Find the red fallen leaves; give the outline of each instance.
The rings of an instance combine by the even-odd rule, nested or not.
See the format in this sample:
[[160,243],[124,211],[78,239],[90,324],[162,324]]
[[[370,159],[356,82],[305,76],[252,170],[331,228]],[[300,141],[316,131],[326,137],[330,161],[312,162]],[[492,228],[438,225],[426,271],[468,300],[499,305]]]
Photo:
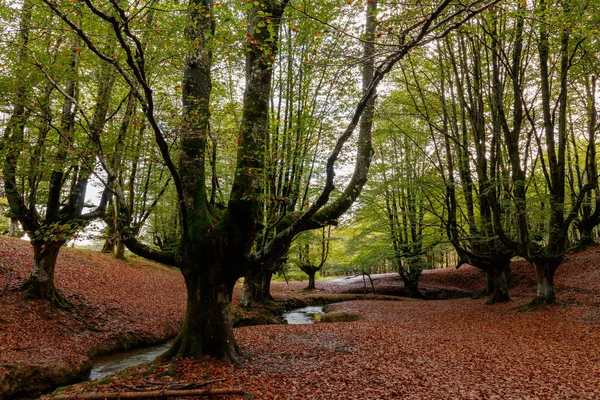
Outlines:
[[88,357],[113,348],[119,342],[135,341],[152,343],[172,335],[177,331],[185,306],[185,287],[180,273],[153,263],[137,260],[129,264],[95,252],[64,248],[59,255],[56,272],[56,285],[77,307],[77,313],[67,313],[50,309],[45,303],[24,299],[23,293],[15,290],[28,276],[32,260],[32,250],[28,242],[0,236],[0,383],[3,376],[19,366],[27,365],[53,369],[73,365],[81,366],[88,362]]
[[[257,399],[465,399],[600,399],[600,326],[598,261],[600,256],[592,250],[570,258],[559,270],[557,277],[558,296],[570,304],[533,312],[518,312],[512,308],[531,299],[534,292],[533,269],[524,262],[513,263],[513,278],[520,286],[511,290],[512,303],[485,307],[484,300],[463,299],[435,301],[352,301],[332,306],[334,310],[360,314],[361,319],[355,322],[306,325],[278,325],[236,328],[236,336],[246,356],[246,368],[240,369],[206,357],[202,362],[186,359],[179,362],[174,376],[158,376],[169,369],[169,364],[162,364],[148,375],[131,375],[99,386],[77,385],[66,393],[107,391],[157,383],[197,382],[226,377],[226,382],[216,383],[214,387],[242,387]],[[125,321],[124,310],[132,311],[156,295],[133,281],[147,278],[123,279],[93,272],[86,280],[100,275],[112,288],[91,292],[100,299],[87,298],[83,291],[77,293],[86,301],[114,305],[95,309],[108,333],[119,326],[112,320]],[[443,284],[473,292],[480,291],[484,277],[476,270],[464,267],[458,270],[426,272],[423,283],[432,286]],[[41,311],[17,300],[12,300],[10,318],[17,322]],[[305,283],[273,284],[274,296],[302,294]],[[152,310],[126,313],[132,324],[140,324],[154,312],[164,308],[165,304],[148,307]],[[78,336],[60,328],[63,322],[49,321],[48,332],[64,332],[63,340],[76,342]],[[318,281],[318,293],[339,292],[346,290],[342,284]],[[103,256],[89,254],[89,263],[79,269],[103,269]],[[172,297],[177,295],[175,285],[161,294],[160,304],[178,302]],[[393,275],[377,277],[376,285],[396,285],[398,280]],[[148,366],[140,366],[127,371],[149,371]],[[124,290],[129,298],[119,300],[119,290]],[[156,319],[164,321],[169,312],[164,312]],[[130,284],[138,285],[134,291],[127,290]]]

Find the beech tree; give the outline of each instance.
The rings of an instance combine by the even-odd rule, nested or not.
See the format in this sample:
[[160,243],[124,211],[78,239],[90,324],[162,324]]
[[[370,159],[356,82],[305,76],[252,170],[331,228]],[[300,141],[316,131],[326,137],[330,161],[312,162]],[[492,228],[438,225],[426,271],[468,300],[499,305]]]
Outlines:
[[[376,88],[382,80],[410,50],[442,37],[487,7],[490,2],[476,1],[468,5],[446,0],[435,6],[416,7],[411,14],[404,9],[397,25],[390,25],[383,54],[368,57],[374,64],[363,68],[363,93],[350,114],[350,121],[335,142],[325,164],[323,186],[308,208],[280,216],[276,233],[261,246],[256,248],[256,238],[262,228],[266,140],[268,136],[269,109],[274,58],[277,53],[281,18],[289,5],[288,1],[266,0],[244,4],[246,31],[243,41],[245,52],[245,88],[238,138],[236,163],[226,208],[221,210],[211,204],[207,195],[207,148],[209,129],[213,58],[216,50],[225,45],[216,34],[219,22],[225,23],[218,13],[226,7],[208,1],[190,0],[187,7],[186,38],[181,101],[182,125],[177,129],[179,153],[173,158],[166,139],[167,132],[157,119],[157,105],[144,44],[135,27],[147,7],[109,1],[100,3],[84,0],[81,10],[110,27],[119,47],[117,58],[95,45],[96,39],[72,21],[71,6],[44,0],[45,4],[68,25],[99,58],[116,69],[123,80],[128,83],[142,107],[162,157],[171,175],[177,192],[181,231],[177,253],[157,251],[139,242],[130,228],[130,219],[123,191],[114,178],[117,174],[100,151],[99,159],[106,172],[113,180],[109,186],[116,196],[119,210],[117,218],[121,239],[131,251],[147,258],[179,267],[185,279],[188,297],[184,323],[168,355],[173,356],[197,356],[204,354],[239,362],[240,354],[232,329],[230,311],[233,287],[238,278],[252,271],[268,267],[285,255],[294,237],[304,230],[319,228],[336,220],[354,202],[365,183],[372,153],[370,129],[359,128],[354,172],[346,187],[330,200],[334,187],[335,164],[348,140],[358,125],[370,126],[370,118],[360,118],[366,110],[372,109]],[[374,28],[375,2],[368,2],[367,32]],[[368,50],[378,42],[365,40],[367,55],[378,53]],[[226,9],[228,19],[235,14]]]
[[600,190],[596,182],[598,177],[596,139],[596,135],[600,127],[597,106],[597,88],[598,64],[592,55],[595,44],[588,46],[582,44],[585,48],[585,54],[580,65],[581,69],[574,85],[577,99],[576,103],[581,109],[585,109],[585,114],[579,119],[569,118],[569,140],[567,144],[567,164],[568,172],[567,176],[572,202],[576,202],[577,193],[581,192],[586,184],[593,186],[593,190],[588,191],[585,195],[578,216],[574,219],[574,224],[579,234],[578,247],[583,249],[595,243],[593,232],[594,228],[600,223]]
[[299,269],[309,277],[307,290],[316,289],[315,282],[316,273],[322,270],[329,255],[329,246],[331,238],[331,226],[326,227],[324,225],[320,232],[314,235],[312,231],[305,232],[297,237],[295,241],[295,248],[296,256],[294,260]]
[[[5,194],[9,204],[11,216],[18,219],[31,241],[34,255],[32,271],[23,286],[30,297],[44,299],[59,307],[68,308],[72,305],[55,287],[54,278],[56,259],[61,247],[78,231],[90,221],[101,216],[104,212],[108,198],[106,189],[98,205],[94,210],[86,212],[85,196],[88,184],[95,169],[95,155],[92,145],[73,156],[74,148],[100,137],[106,122],[115,75],[110,68],[101,68],[98,75],[103,84],[97,85],[92,114],[80,120],[78,115],[80,96],[79,72],[81,45],[78,35],[48,36],[34,43],[32,37],[33,21],[51,23],[54,17],[35,9],[33,1],[25,1],[22,5],[16,56],[13,66],[16,75],[11,114],[4,130],[3,139],[4,160],[3,169]],[[54,117],[53,101],[62,103],[58,118]],[[42,57],[49,48],[51,52],[49,59],[38,60],[36,54]],[[55,68],[48,72],[42,62],[50,61]],[[77,124],[83,125],[85,134],[77,129]],[[65,55],[66,62],[62,62],[60,55]]]
[[[590,5],[567,2],[553,3],[542,0],[531,11],[541,18],[530,27],[531,31],[532,48],[536,49],[534,63],[536,76],[534,81],[539,89],[539,97],[528,96],[522,66],[522,56],[518,54],[509,61],[501,48],[496,46],[497,61],[493,65],[493,74],[494,97],[491,102],[496,115],[499,130],[502,134],[508,150],[512,182],[511,195],[516,213],[516,235],[511,235],[506,230],[499,229],[500,238],[521,256],[532,262],[536,270],[537,292],[530,305],[555,304],[554,274],[564,258],[567,247],[567,234],[588,192],[596,186],[596,177],[581,187],[571,203],[566,195],[566,150],[569,134],[567,127],[571,86],[568,80],[572,73],[573,59],[581,53],[580,45],[585,40],[580,29],[584,28],[586,21],[579,21],[575,18]],[[505,110],[504,93],[500,70],[508,70],[514,105],[512,113]],[[535,175],[543,177],[548,195],[539,197],[527,196],[527,179],[536,182]],[[543,228],[540,235],[536,234],[531,218],[536,203],[541,197],[541,209],[547,205],[546,215],[541,216]],[[536,149],[537,163],[532,166],[527,163],[527,154],[523,149]],[[561,28],[557,30],[551,28],[556,21],[561,21]],[[549,6],[557,11],[555,15],[548,14]],[[518,10],[522,11],[527,7],[521,3]],[[525,130],[524,123],[528,123],[530,130]],[[512,114],[512,122],[508,117]]]

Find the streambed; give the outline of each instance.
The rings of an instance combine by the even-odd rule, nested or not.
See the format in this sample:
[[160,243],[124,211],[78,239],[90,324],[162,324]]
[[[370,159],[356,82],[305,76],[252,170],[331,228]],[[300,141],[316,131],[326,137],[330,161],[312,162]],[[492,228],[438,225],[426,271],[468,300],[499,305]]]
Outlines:
[[[89,379],[94,380],[100,379],[108,375],[117,373],[127,368],[135,366],[152,361],[166,351],[170,346],[172,342],[168,342],[160,345],[146,347],[124,352],[98,357],[94,362]],[[289,324],[311,324],[319,317],[317,316],[324,314],[323,310],[323,306],[309,306],[290,311],[283,314],[283,319]]]
[[318,320],[319,316],[324,314],[323,310],[324,306],[306,306],[308,307],[299,308],[283,314],[283,319],[289,324],[310,324]]
[[95,359],[90,374],[89,380],[94,380],[102,378],[108,375],[116,373],[128,368],[152,361],[157,357],[168,350],[172,342],[171,341],[159,345],[151,346],[99,357]]

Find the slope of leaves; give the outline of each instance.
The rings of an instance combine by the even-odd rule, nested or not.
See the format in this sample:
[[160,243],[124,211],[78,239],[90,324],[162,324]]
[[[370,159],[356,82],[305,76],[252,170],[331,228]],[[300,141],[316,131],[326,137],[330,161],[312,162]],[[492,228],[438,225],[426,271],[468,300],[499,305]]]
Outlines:
[[388,399],[392,398],[415,399],[565,399],[596,399],[600,394],[600,355],[597,344],[600,337],[599,326],[580,322],[581,307],[556,307],[538,312],[518,312],[511,309],[512,305],[486,306],[479,300],[459,299],[444,301],[419,302],[359,301],[341,303],[337,308],[362,315],[360,321],[348,323],[323,323],[312,325],[273,325],[238,328],[236,333],[247,355],[245,368],[238,369],[207,358],[204,363],[186,359],[178,363],[174,376],[161,376],[170,366],[162,363],[149,375],[141,374],[152,370],[147,367],[128,370],[126,376],[104,386],[79,385],[68,392],[125,390],[148,388],[150,384],[165,388],[176,383],[186,384],[221,378],[226,380],[215,387],[241,387],[259,399]]
[[[246,366],[240,369],[209,358],[199,361],[184,359],[175,364],[157,363],[128,369],[109,383],[98,385],[83,384],[74,386],[61,394],[122,390],[144,390],[194,384],[219,379],[213,387],[241,387],[258,399],[524,399],[600,399],[600,316],[597,300],[600,293],[597,249],[569,257],[557,275],[558,294],[567,304],[522,313],[514,308],[533,297],[532,267],[522,261],[513,264],[512,278],[517,286],[511,290],[513,303],[486,306],[483,299],[475,300],[466,298],[440,301],[351,301],[329,306],[332,311],[344,311],[361,316],[357,322],[321,323],[310,325],[274,325],[237,328],[236,335],[246,355]],[[468,268],[427,273],[431,285],[435,285],[436,275],[443,284],[453,283],[475,293],[482,288],[483,278],[472,279],[478,272]],[[273,286],[276,297],[282,297],[282,289],[287,288],[285,297],[303,294],[304,283],[287,285],[278,283]],[[318,281],[319,293],[340,291],[340,283],[334,281]],[[378,284],[395,281],[392,275],[379,277]]]
[[76,306],[77,312],[67,313],[53,310],[41,302],[27,300],[17,288],[28,277],[32,260],[32,250],[27,242],[0,236],[0,388],[12,392],[17,384],[27,391],[27,367],[48,370],[50,384],[54,380],[59,381],[70,375],[77,376],[76,370],[84,370],[89,367],[89,357],[116,349],[160,341],[175,334],[182,319],[185,305],[185,290],[183,280],[180,273],[157,264],[139,260],[124,262],[96,252],[66,248],[61,251],[57,262],[56,285]]

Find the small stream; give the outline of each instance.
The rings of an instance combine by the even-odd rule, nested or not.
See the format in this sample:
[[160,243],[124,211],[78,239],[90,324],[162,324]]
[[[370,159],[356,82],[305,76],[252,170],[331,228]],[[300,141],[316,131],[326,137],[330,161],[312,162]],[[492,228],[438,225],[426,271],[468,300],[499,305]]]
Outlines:
[[[98,357],[94,362],[89,379],[93,381],[118,372],[130,367],[135,366],[152,361],[157,357],[168,350],[172,342],[168,342],[160,345],[146,347],[124,352]],[[319,315],[324,314],[323,310],[323,306],[309,306],[290,311],[283,314],[283,319],[289,324],[310,324],[317,320]]]
[[324,314],[323,310],[324,306],[309,306],[302,308],[293,310],[289,312],[283,314],[283,319],[289,324],[310,324],[317,320],[319,316]]
[[157,357],[168,350],[172,343],[171,341],[159,345],[151,346],[99,357],[95,359],[90,375],[89,380],[94,380],[102,378],[108,375],[116,373],[130,367],[135,366],[152,361]]

